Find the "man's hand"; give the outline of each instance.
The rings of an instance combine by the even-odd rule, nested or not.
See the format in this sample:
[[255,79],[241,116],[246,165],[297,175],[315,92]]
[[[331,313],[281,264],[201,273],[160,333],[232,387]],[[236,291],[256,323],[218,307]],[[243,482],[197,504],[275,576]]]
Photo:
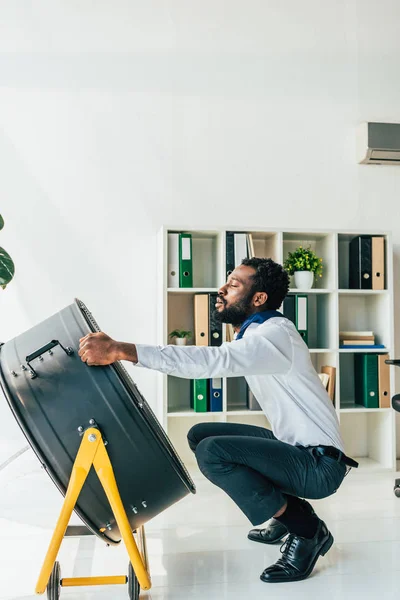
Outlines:
[[109,336],[102,332],[91,333],[80,339],[80,348],[78,353],[82,361],[86,363],[89,366],[95,366],[108,365],[113,363],[120,359],[119,347],[119,343],[110,338]]

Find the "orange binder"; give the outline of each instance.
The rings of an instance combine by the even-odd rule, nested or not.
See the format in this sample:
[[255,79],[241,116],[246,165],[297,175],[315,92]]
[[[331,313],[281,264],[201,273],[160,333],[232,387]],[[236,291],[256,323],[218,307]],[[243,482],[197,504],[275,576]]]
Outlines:
[[336,368],[331,366],[322,366],[321,368],[321,372],[329,375],[329,380],[328,384],[327,391],[333,403],[334,402],[335,394]]
[[385,282],[385,263],[384,254],[385,244],[384,246],[385,239],[384,237],[372,236],[372,289],[377,290],[383,290]]
[[195,345],[202,346],[209,346],[209,294],[194,294],[194,317],[195,339]]
[[378,354],[378,379],[379,401],[379,408],[390,408],[390,369],[389,365],[385,364],[385,360],[389,358],[389,354]]

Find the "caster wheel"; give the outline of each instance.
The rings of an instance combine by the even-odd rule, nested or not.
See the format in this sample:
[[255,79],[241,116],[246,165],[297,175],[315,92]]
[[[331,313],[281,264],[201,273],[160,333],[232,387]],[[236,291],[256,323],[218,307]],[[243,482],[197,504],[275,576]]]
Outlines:
[[128,591],[130,600],[139,600],[140,590],[140,586],[138,580],[134,571],[131,563],[129,563],[128,572]]
[[400,488],[399,486],[395,486],[397,487],[394,487],[394,493],[396,496],[396,497],[400,498]]
[[60,587],[61,575],[60,562],[56,561],[53,568],[47,587],[47,596],[48,600],[59,600],[60,594]]

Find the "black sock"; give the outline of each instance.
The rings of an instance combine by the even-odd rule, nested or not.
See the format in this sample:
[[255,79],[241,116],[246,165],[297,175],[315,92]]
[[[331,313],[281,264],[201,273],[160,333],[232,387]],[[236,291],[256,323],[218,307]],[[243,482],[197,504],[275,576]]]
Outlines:
[[304,538],[310,539],[314,537],[317,531],[319,519],[316,515],[310,515],[308,511],[305,510],[299,499],[293,496],[287,496],[287,507],[285,511],[281,516],[275,519],[287,527],[289,532]]

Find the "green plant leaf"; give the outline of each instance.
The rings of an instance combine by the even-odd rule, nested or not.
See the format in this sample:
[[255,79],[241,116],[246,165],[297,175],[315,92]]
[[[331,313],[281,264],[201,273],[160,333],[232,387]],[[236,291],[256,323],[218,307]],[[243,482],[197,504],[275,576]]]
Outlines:
[[181,338],[190,337],[191,335],[191,331],[181,330],[177,329],[168,334],[170,338],[174,337]]
[[303,271],[301,270],[312,271],[317,276],[322,276],[323,267],[322,262],[322,258],[317,257],[312,247],[304,248],[300,246],[292,252],[289,252],[287,258],[284,262],[284,268],[288,273],[289,275],[293,275],[297,271]]
[[13,279],[15,272],[15,267],[13,261],[9,255],[4,249],[0,247],[0,284],[5,290],[5,286]]
[[0,230],[3,229],[4,225],[4,220],[2,216],[0,214]]

